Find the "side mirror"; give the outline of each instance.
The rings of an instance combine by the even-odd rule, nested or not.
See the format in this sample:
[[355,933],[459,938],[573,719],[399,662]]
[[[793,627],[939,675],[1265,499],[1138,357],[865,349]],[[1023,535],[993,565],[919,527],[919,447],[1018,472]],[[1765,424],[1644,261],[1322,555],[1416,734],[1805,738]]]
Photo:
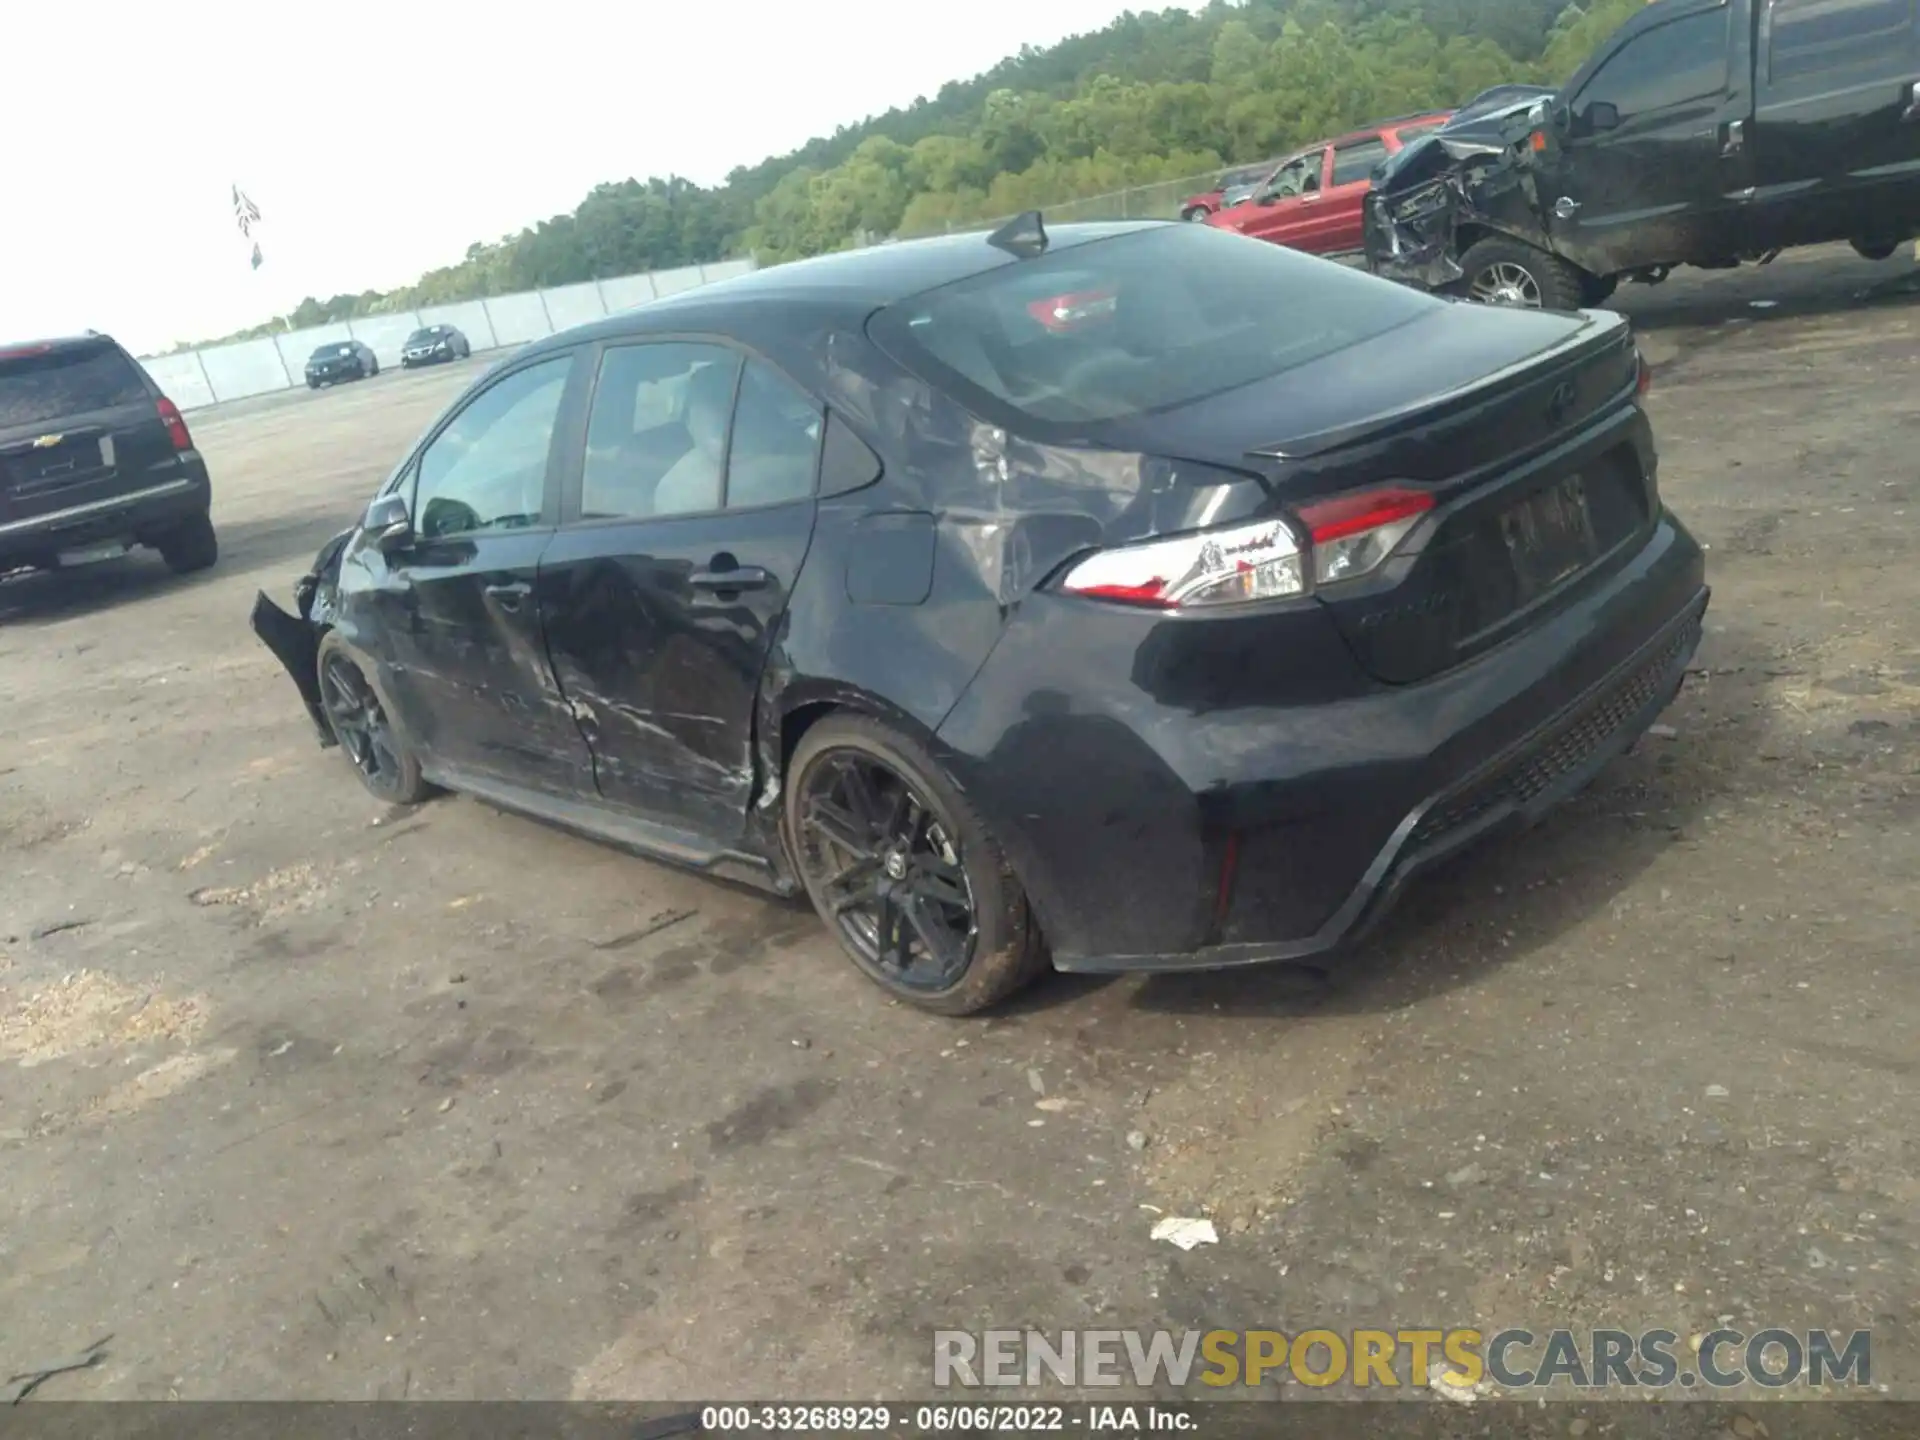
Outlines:
[[1616,104],[1604,101],[1594,101],[1587,106],[1584,112],[1585,128],[1591,133],[1601,133],[1617,129],[1622,121]]
[[368,543],[384,552],[409,542],[414,534],[406,498],[398,493],[379,496],[368,506],[361,523],[361,529]]

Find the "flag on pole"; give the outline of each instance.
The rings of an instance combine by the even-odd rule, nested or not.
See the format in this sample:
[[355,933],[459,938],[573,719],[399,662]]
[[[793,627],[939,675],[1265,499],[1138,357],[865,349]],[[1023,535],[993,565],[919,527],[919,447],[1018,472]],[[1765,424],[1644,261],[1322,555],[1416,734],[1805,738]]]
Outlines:
[[242,234],[251,238],[251,226],[260,220],[261,216],[257,206],[235,183],[232,187],[232,202],[238,226]]

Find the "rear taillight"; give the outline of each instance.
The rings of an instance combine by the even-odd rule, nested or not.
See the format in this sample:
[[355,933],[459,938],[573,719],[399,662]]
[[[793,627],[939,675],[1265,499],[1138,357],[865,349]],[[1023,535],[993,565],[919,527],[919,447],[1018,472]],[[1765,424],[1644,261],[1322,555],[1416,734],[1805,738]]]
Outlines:
[[1650,391],[1653,377],[1650,365],[1642,354],[1636,353],[1637,372],[1636,387],[1637,396],[1644,399]]
[[1313,586],[1355,579],[1381,566],[1435,505],[1430,493],[1404,486],[1388,486],[1311,503],[1297,510],[1298,528],[1286,520],[1272,519],[1100,551],[1074,564],[1061,581],[1063,590],[1088,597],[1161,609],[1191,609],[1240,604],[1304,594]]
[[178,408],[170,399],[163,397],[157,401],[156,407],[160,419],[176,451],[184,452],[193,449],[193,443],[186,424]]
[[1407,487],[1391,486],[1312,503],[1297,512],[1309,531],[1313,549],[1315,583],[1324,584],[1355,578],[1378,568],[1435,504],[1429,493]]

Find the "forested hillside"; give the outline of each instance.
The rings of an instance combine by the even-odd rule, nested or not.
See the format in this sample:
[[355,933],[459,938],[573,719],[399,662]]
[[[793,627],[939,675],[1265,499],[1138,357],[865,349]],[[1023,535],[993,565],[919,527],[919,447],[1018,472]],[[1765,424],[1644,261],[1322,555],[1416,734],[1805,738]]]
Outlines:
[[671,176],[598,185],[577,208],[498,241],[472,244],[464,259],[399,290],[305,300],[289,317],[242,334],[645,270],[685,265],[751,251],[771,263],[895,234],[915,234],[1262,158],[1372,118],[1457,102],[1501,80],[1562,80],[1641,0],[1545,0],[1217,0],[1202,10],[1128,14],[1104,29],[1042,50],[1028,48],[979,76],[733,173],[716,189]]

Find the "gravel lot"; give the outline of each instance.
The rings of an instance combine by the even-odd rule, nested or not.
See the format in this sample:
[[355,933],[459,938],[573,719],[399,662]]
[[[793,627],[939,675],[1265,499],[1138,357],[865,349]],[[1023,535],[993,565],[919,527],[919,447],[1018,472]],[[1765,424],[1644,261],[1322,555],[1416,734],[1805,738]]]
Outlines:
[[[1920,1399],[1920,997],[1913,982],[1920,854],[1919,306],[1857,294],[1913,270],[1826,251],[1620,294],[1654,364],[1665,495],[1711,546],[1709,636],[1668,725],[1542,828],[1433,876],[1325,989],[1282,971],[1110,982],[1056,979],[994,1019],[952,1023],[890,1006],[840,958],[809,912],[637,860],[458,798],[382,814],[313,738],[291,686],[245,625],[256,587],[280,596],[475,366],[407,375],[191,416],[215,479],[223,561],[205,576],[176,580],[153,555],[0,585],[0,1175],[0,1373],[115,1333],[104,1365],[48,1382],[47,1398],[819,1397],[925,1393],[934,1327],[1528,1325],[1873,1327],[1875,1382]],[[1216,1219],[1221,1243],[1185,1253],[1148,1239],[1153,1207]]]

